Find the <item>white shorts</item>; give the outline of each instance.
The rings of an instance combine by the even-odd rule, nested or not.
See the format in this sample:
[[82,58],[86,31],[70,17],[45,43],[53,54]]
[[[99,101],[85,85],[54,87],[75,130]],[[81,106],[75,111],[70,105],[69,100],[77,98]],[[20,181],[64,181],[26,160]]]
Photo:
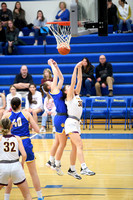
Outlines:
[[10,177],[15,185],[16,185],[20,184],[25,181],[26,178],[25,175],[24,171],[20,162],[17,162],[13,163],[0,163],[0,185],[6,185],[4,186],[8,185],[8,180]]
[[78,121],[75,119],[71,118],[67,118],[65,122],[65,131],[66,135],[73,133],[79,132],[77,133],[81,134],[80,123],[80,121]]

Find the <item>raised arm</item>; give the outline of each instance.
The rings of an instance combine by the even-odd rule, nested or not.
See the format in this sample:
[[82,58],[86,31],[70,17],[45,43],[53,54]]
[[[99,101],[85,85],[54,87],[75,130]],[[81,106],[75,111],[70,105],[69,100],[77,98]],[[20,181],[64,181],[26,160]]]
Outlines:
[[59,79],[58,86],[57,84],[58,89],[61,89],[64,81],[64,78],[62,73],[59,68],[57,64],[53,59],[52,61],[57,71]]
[[53,79],[53,81],[51,87],[51,92],[55,92],[54,91],[56,92],[57,88],[58,77],[58,73],[52,61],[52,59],[49,59],[48,61],[48,65],[50,65],[54,76]]
[[[49,66],[50,65],[54,76],[53,81],[51,88],[51,92],[52,91],[56,88],[55,87],[59,90],[61,89],[63,84],[64,80],[63,76],[57,64],[53,59],[49,59],[48,62]],[[59,78],[59,83],[58,80],[58,76]]]
[[77,64],[78,66],[78,73],[77,78],[78,82],[77,80],[77,85],[75,91],[76,94],[79,94],[81,89],[82,81],[82,68],[83,64],[82,61]]
[[78,68],[78,83],[76,84],[78,84],[76,88],[76,89],[78,93],[81,87],[82,79],[81,75],[82,76],[81,68],[82,66],[82,62],[78,62],[80,63],[76,63],[78,64],[75,66],[71,80],[71,84],[67,94],[67,101],[70,101],[74,96],[74,91],[75,93],[74,89],[76,82],[76,78],[77,70]]

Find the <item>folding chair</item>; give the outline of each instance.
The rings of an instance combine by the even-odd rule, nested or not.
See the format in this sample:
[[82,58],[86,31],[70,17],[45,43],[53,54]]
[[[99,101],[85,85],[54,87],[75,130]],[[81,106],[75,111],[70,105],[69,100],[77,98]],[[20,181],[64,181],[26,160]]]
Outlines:
[[112,124],[113,124],[112,122],[112,118],[120,117],[120,118],[124,117],[125,118],[124,129],[125,130],[126,130],[127,118],[127,99],[124,97],[113,97],[114,98],[111,98],[109,111],[109,115],[108,128],[109,131],[110,127],[110,120],[111,122],[111,128],[113,127]]
[[133,97],[130,101],[130,105],[129,116],[129,130],[130,130],[132,125],[133,111]]
[[91,129],[91,124],[93,128],[94,126],[93,120],[95,116],[96,118],[96,116],[102,118],[100,117],[105,117],[106,120],[105,125],[105,130],[107,129],[108,113],[108,98],[104,97],[99,97],[92,99],[90,114],[90,120],[89,129]]

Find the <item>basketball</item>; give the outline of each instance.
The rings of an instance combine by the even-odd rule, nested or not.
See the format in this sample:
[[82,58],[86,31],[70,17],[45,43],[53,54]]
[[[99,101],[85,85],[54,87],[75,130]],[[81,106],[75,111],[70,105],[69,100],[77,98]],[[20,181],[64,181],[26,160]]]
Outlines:
[[69,45],[65,43],[61,43],[58,47],[58,50],[59,54],[63,55],[67,55],[70,51],[70,46]]

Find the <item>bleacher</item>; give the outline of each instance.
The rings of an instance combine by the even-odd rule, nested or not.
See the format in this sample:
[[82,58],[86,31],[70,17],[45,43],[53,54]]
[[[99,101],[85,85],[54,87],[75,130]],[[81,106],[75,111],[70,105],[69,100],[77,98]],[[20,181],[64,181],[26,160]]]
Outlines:
[[[94,66],[97,66],[99,61],[99,56],[103,53],[106,57],[108,62],[112,63],[115,82],[114,83],[114,89],[113,93],[117,96],[126,96],[130,100],[133,94],[133,33],[127,34],[109,34],[108,37],[100,37],[96,34],[77,37],[73,37],[71,40],[71,50],[69,55],[63,56],[59,54],[56,48],[56,42],[54,36],[47,36],[47,45],[45,46],[41,45],[33,46],[34,42],[34,37],[30,36],[20,37],[28,44],[25,46],[19,46],[18,49],[19,55],[9,56],[0,56],[0,93],[4,90],[7,95],[9,92],[9,87],[13,82],[16,74],[19,73],[21,65],[27,65],[28,67],[29,73],[33,75],[33,79],[38,89],[41,82],[43,70],[50,67],[47,65],[47,61],[50,57],[56,60],[64,76],[64,84],[69,84],[71,79],[71,75],[73,71],[75,64],[80,61],[83,57],[87,57]],[[107,96],[108,92],[107,88],[101,90],[103,95]],[[92,95],[95,96],[95,88],[92,88]],[[42,42],[42,38],[39,38],[39,44],[43,43]],[[84,102],[87,97],[83,97]]]

